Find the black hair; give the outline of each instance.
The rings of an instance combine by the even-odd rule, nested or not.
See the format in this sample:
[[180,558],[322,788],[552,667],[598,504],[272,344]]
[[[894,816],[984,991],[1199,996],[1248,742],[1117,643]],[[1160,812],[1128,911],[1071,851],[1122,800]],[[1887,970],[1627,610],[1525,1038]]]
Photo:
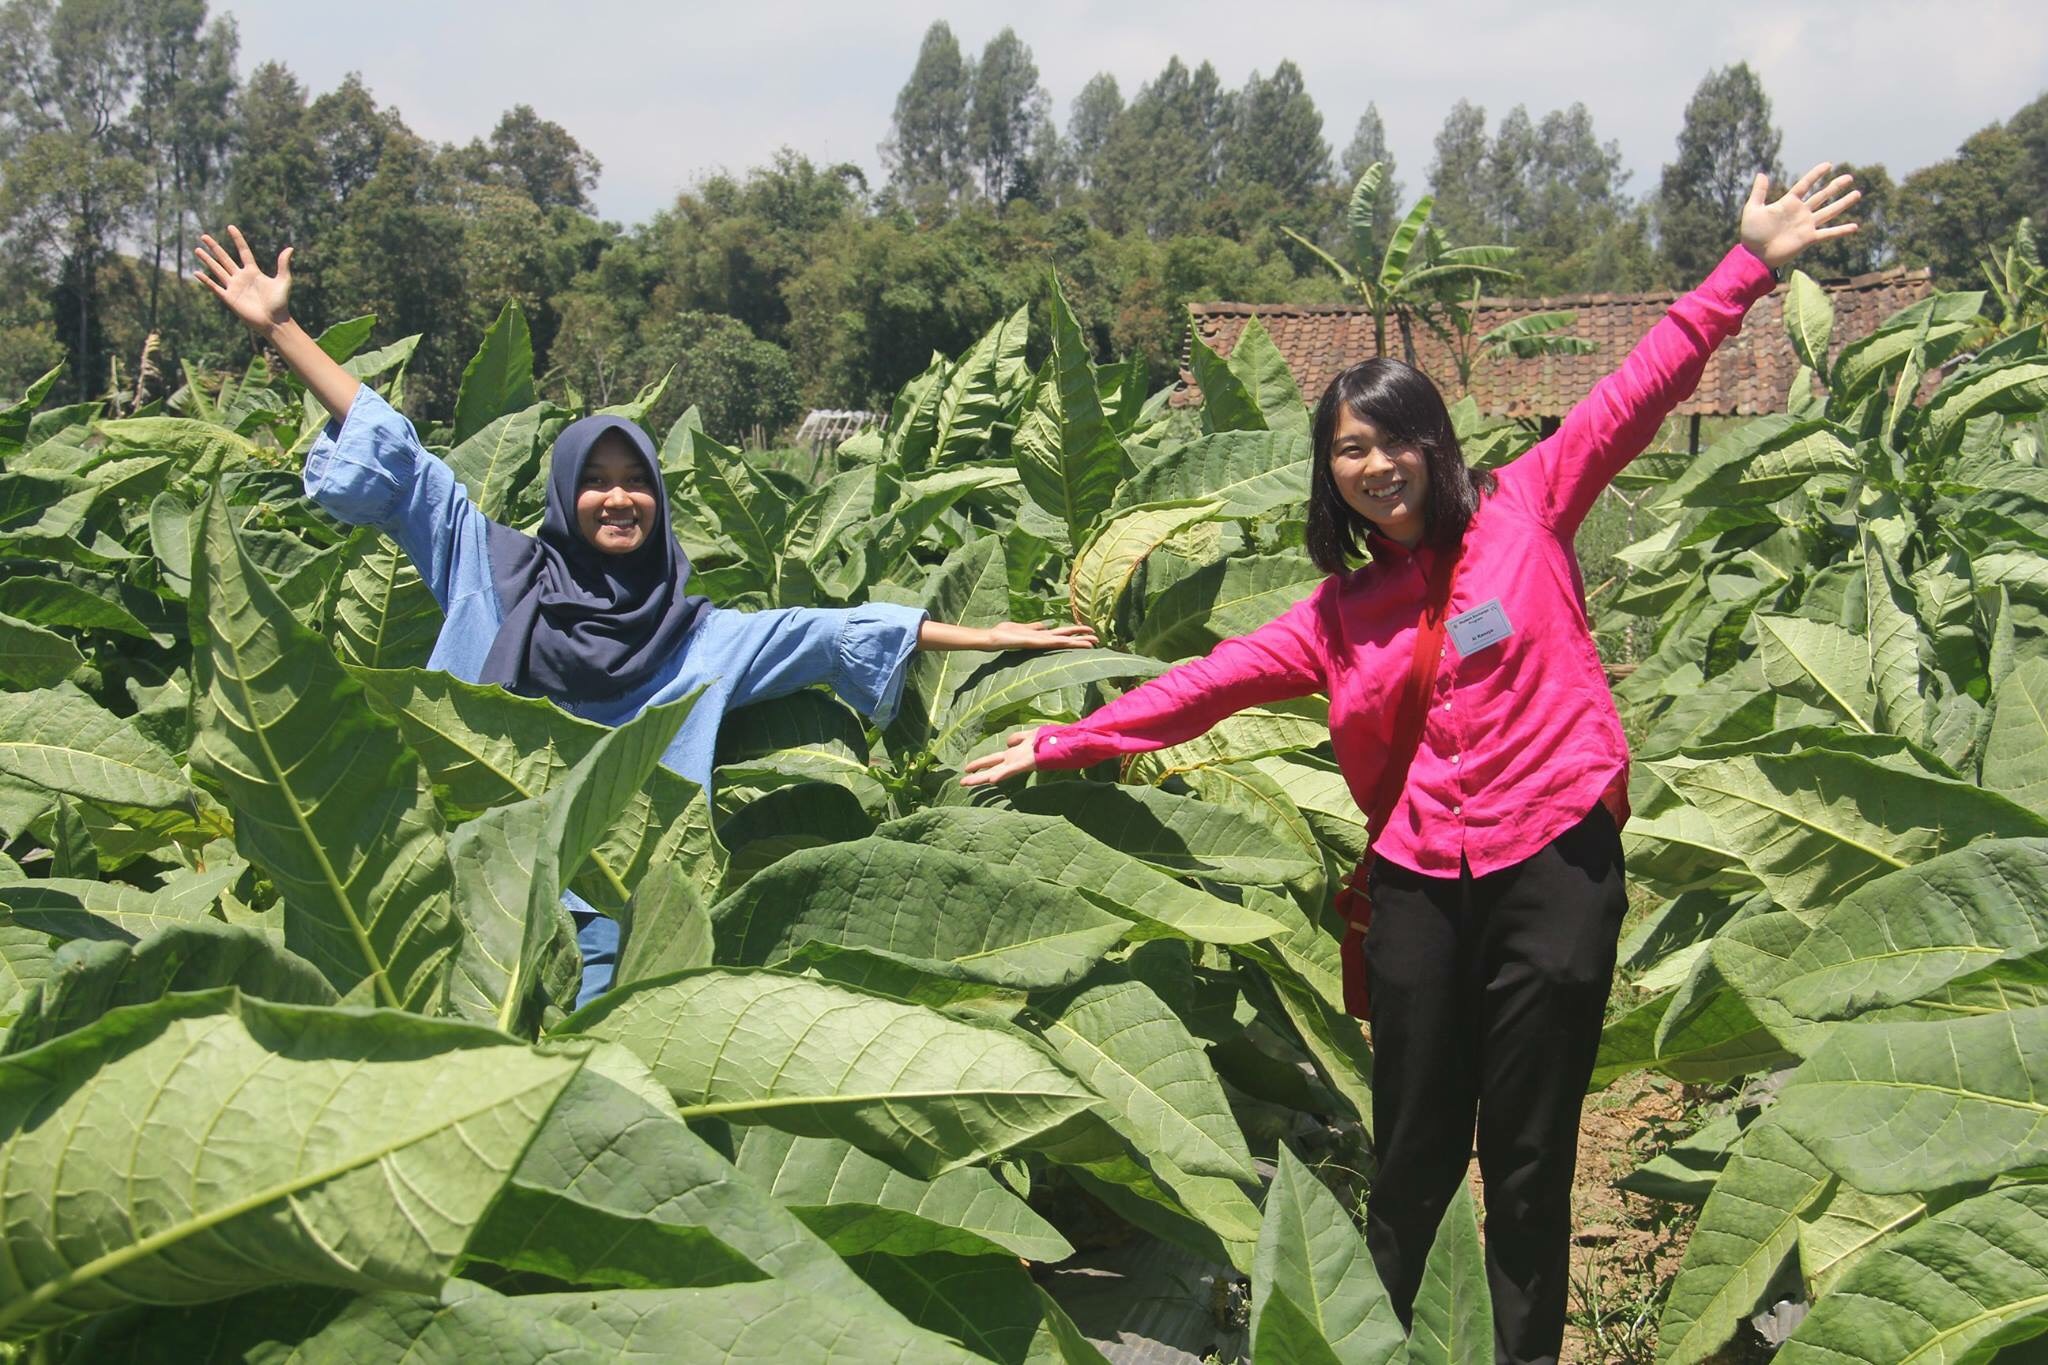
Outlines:
[[1317,404],[1312,423],[1313,456],[1305,542],[1314,563],[1325,573],[1340,573],[1369,551],[1371,522],[1344,501],[1330,472],[1331,453],[1341,410],[1371,423],[1386,439],[1416,447],[1423,455],[1429,478],[1424,513],[1424,541],[1436,547],[1457,544],[1476,512],[1481,495],[1492,491],[1496,483],[1491,473],[1467,468],[1445,403],[1435,384],[1417,368],[1395,358],[1379,357],[1353,365],[1333,378]]

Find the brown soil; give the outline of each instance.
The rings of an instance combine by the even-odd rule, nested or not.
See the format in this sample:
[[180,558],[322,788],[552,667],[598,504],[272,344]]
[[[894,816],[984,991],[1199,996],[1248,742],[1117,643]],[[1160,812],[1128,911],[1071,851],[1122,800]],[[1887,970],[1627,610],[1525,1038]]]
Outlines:
[[1653,1359],[1656,1321],[1662,1306],[1662,1293],[1678,1269],[1692,1225],[1691,1211],[1620,1190],[1615,1183],[1678,1134],[1672,1130],[1683,1112],[1679,1083],[1640,1073],[1588,1098],[1580,1127],[1571,1265],[1573,1294],[1561,1365],[1623,1365]]
[[[1586,1099],[1580,1126],[1577,1178],[1573,1194],[1572,1289],[1560,1365],[1633,1365],[1654,1360],[1656,1321],[1662,1306],[1662,1290],[1677,1272],[1692,1225],[1691,1211],[1620,1190],[1615,1183],[1675,1137],[1683,1110],[1680,1084],[1660,1076],[1639,1072]],[[1484,1198],[1476,1160],[1469,1175],[1476,1200]]]

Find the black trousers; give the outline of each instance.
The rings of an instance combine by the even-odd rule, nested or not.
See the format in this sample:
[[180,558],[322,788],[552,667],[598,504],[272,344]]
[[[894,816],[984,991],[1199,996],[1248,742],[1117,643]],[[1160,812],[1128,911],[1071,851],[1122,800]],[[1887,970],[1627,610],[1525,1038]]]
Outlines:
[[1608,811],[1599,806],[1527,861],[1483,877],[1431,878],[1384,861],[1376,863],[1370,886],[1373,914],[1366,941],[1373,1005],[1375,1176],[1367,1205],[1368,1248],[1406,1326],[1444,1210],[1467,1171],[1475,1131],[1484,1187],[1486,1255],[1499,1362],[1554,1362],[1560,1349],[1567,1301],[1570,1205],[1581,1104],[1597,1051],[1626,901],[1619,834]]

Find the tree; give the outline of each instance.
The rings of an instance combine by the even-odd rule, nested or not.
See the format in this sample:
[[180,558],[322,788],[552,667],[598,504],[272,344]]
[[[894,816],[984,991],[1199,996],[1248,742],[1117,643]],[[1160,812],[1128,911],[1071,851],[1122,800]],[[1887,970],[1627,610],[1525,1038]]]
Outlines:
[[1085,187],[1096,183],[1096,167],[1115,122],[1124,110],[1124,104],[1116,79],[1108,73],[1098,73],[1085,84],[1075,99],[1069,117],[1067,138],[1075,164],[1079,183]]
[[959,197],[966,190],[970,166],[968,147],[968,118],[972,73],[948,24],[937,20],[926,30],[912,74],[897,96],[890,137],[880,150],[891,175],[891,185],[903,200],[930,214]]
[[1896,194],[1896,240],[1901,257],[1933,268],[1938,282],[1947,287],[1965,287],[1978,277],[1979,262],[2009,235],[2014,225],[2027,213],[2039,210],[2039,201],[2030,202],[2034,171],[2028,145],[2005,125],[1993,124],[1969,136],[1954,156],[1908,175]]
[[795,371],[786,351],[757,337],[740,321],[714,313],[685,312],[668,319],[649,340],[649,351],[663,369],[671,363],[676,370],[663,404],[678,413],[688,405],[698,406],[707,434],[736,446],[758,426],[771,434],[796,418],[801,404]]
[[1305,88],[1301,72],[1292,61],[1282,61],[1269,79],[1254,71],[1235,99],[1235,121],[1224,149],[1226,179],[1237,185],[1262,185],[1274,189],[1287,207],[1301,208],[1329,175],[1330,153],[1322,134],[1323,118]]
[[1701,81],[1687,107],[1677,142],[1677,158],[1664,166],[1657,198],[1657,223],[1662,253],[1674,275],[1689,283],[1702,278],[1728,249],[1754,176],[1761,171],[1782,182],[1784,173],[1779,161],[1781,134],[1771,123],[1771,103],[1757,76],[1744,62],[1711,73]]
[[233,65],[239,41],[232,19],[222,18],[206,23],[206,0],[154,0],[136,5],[132,18],[137,78],[136,102],[127,122],[136,157],[149,170],[150,263],[146,330],[157,333],[167,251],[173,275],[183,270],[188,240],[196,237],[193,221],[224,170],[233,132],[229,108],[235,85]]
[[1874,271],[1886,265],[1892,256],[1895,207],[1898,191],[1884,165],[1878,163],[1863,167],[1841,162],[1835,168],[1835,174],[1851,174],[1863,196],[1852,211],[1859,228],[1854,234],[1818,242],[1805,252],[1799,267],[1817,279],[1849,277]]
[[973,70],[967,134],[968,155],[979,169],[982,191],[990,202],[999,206],[1012,198],[1030,175],[1031,155],[1050,133],[1049,96],[1038,81],[1038,71],[1030,50],[1007,26],[988,42]]
[[74,391],[83,400],[102,382],[106,342],[99,308],[101,272],[119,237],[145,203],[149,171],[131,152],[125,119],[136,84],[134,28],[123,0],[13,0],[0,14],[0,155],[4,155],[4,178],[0,178],[0,222],[6,222],[10,246],[35,262],[52,284],[55,319],[68,350]]
[[521,103],[504,114],[490,135],[487,164],[499,179],[524,193],[538,207],[546,209],[559,206],[587,211],[592,207],[588,193],[596,187],[602,164],[559,124],[540,118],[532,106]]
[[1434,141],[1435,157],[1429,172],[1430,192],[1437,204],[1436,221],[1449,236],[1473,241],[1486,231],[1487,203],[1487,153],[1485,110],[1461,98],[1452,108]]
[[1143,87],[1113,123],[1100,156],[1095,176],[1096,210],[1099,223],[1113,232],[1143,231],[1157,238],[1185,229],[1218,183],[1226,135],[1232,121],[1233,101],[1208,62],[1191,71],[1175,56],[1155,79]]

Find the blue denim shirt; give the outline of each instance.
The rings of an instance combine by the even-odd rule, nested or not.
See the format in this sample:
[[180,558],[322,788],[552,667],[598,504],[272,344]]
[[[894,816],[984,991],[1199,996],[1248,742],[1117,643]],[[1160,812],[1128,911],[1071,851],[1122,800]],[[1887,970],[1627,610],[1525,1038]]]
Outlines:
[[[555,699],[572,714],[608,725],[621,724],[647,707],[705,688],[662,760],[665,766],[709,788],[717,732],[726,710],[825,683],[856,709],[882,725],[893,717],[925,613],[912,607],[873,603],[844,609],[794,608],[748,612],[708,607],[676,651],[643,687],[625,695],[597,700]],[[307,496],[345,524],[373,526],[396,541],[411,559],[446,616],[427,665],[476,682],[501,620],[486,547],[486,521],[446,463],[423,448],[411,423],[366,385],[359,389],[344,423],[330,423],[305,458],[304,485]],[[585,996],[610,983],[610,964],[596,962],[598,943],[586,942]],[[580,924],[595,912],[571,895]],[[616,943],[616,929],[607,919],[598,933]],[[602,979],[593,985],[593,970],[602,965]]]

